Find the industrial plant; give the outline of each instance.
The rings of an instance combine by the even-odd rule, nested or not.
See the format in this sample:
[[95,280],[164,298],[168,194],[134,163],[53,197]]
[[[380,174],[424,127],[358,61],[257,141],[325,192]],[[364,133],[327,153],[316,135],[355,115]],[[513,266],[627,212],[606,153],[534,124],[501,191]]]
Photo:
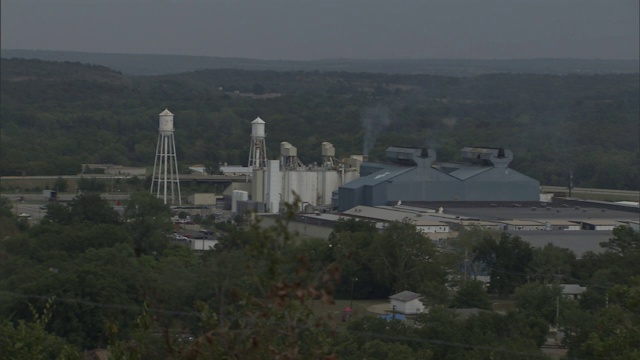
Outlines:
[[[524,202],[534,202],[540,199],[540,182],[507,167],[513,159],[513,153],[508,149],[483,147],[464,147],[461,152],[462,161],[458,163],[436,162],[436,153],[433,149],[393,146],[386,149],[386,162],[363,162],[363,155],[352,155],[346,159],[338,159],[333,144],[324,141],[319,150],[320,162],[309,165],[303,164],[294,145],[285,141],[280,143],[280,153],[276,159],[268,159],[266,141],[266,122],[258,117],[252,121],[248,163],[245,169],[244,186],[235,186],[229,199],[232,212],[238,214],[248,211],[263,213],[280,213],[285,203],[291,203],[298,197],[302,211],[307,212],[336,210],[345,211],[360,205],[369,206],[385,205],[405,201],[416,202],[449,201],[466,202],[470,201],[493,202],[515,201]],[[160,115],[159,135],[152,180],[151,191],[166,203],[181,204],[172,112],[165,110]]]
[[466,147],[461,150],[462,163],[436,163],[436,152],[431,149],[408,148],[393,146],[386,150],[387,163],[374,163],[366,162],[360,165],[360,178],[341,186],[335,194],[333,204],[339,211],[345,211],[359,205],[375,206],[402,201],[422,202],[439,201],[540,201],[539,182],[508,167],[514,156],[510,150],[500,148]]
[[260,212],[279,213],[284,203],[292,203],[298,197],[302,205],[313,209],[317,207],[330,209],[332,193],[341,185],[358,178],[357,157],[344,162],[335,159],[335,149],[331,143],[322,142],[320,152],[322,164],[306,166],[298,159],[297,148],[288,142],[281,142],[279,160],[267,160],[265,141],[266,137],[265,122],[258,117],[252,123],[251,141],[249,161],[251,187],[250,194],[246,194],[241,190],[236,190],[232,199],[232,210],[240,212],[250,210]]

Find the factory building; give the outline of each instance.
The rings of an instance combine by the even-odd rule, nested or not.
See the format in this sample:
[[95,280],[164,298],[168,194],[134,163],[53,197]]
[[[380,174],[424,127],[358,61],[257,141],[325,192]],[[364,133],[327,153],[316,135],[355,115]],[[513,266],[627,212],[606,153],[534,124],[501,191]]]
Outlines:
[[321,163],[308,166],[304,165],[297,156],[297,148],[288,142],[281,142],[279,160],[268,160],[266,153],[266,124],[264,120],[257,118],[252,122],[252,130],[249,162],[247,168],[250,182],[249,199],[232,197],[232,202],[238,206],[234,210],[249,209],[260,212],[279,213],[283,207],[283,203],[293,203],[297,196],[301,203],[301,210],[307,211],[322,207],[330,208],[332,203],[332,194],[339,186],[357,178],[358,172],[359,159],[353,156],[344,162],[337,160],[335,156],[335,149],[332,144],[324,141],[321,145]]
[[299,197],[303,209],[322,207],[330,208],[332,203],[331,199],[333,191],[337,190],[339,186],[357,178],[358,174],[356,167],[336,160],[334,146],[327,142],[322,143],[321,152],[323,161],[321,165],[306,166],[297,158],[297,149],[288,142],[282,142],[280,160],[268,160],[264,178],[256,176],[258,172],[254,171],[253,182],[257,184],[264,183],[264,186],[254,186],[255,191],[253,195],[256,201],[265,201],[268,212],[275,213],[279,212],[282,204],[295,202],[295,196]]
[[387,163],[377,163],[365,162],[360,165],[360,178],[343,185],[333,194],[332,204],[342,212],[359,205],[376,206],[403,201],[421,202],[438,201],[539,201],[539,182],[508,167],[513,158],[512,152],[506,149],[492,148],[466,147],[461,150],[462,163],[437,163],[435,150],[403,147],[389,147],[386,151]]

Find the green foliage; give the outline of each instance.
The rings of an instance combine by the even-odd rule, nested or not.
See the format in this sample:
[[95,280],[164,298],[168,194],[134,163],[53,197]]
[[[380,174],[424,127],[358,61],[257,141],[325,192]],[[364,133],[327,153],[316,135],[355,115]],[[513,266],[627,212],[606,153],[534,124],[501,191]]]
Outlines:
[[69,205],[69,212],[72,222],[89,222],[97,224],[115,224],[119,223],[119,215],[107,201],[102,198],[99,194],[90,193],[80,195],[72,200]]
[[599,244],[608,251],[620,256],[637,254],[640,250],[640,232],[636,231],[629,226],[617,226],[613,231],[613,236],[609,241]]
[[487,310],[491,310],[491,304],[484,283],[476,280],[472,280],[462,283],[462,284],[456,293],[451,303],[451,307],[456,308],[477,308]]
[[[566,186],[569,170],[574,172],[574,186],[635,189],[640,179],[638,167],[638,77],[634,74],[576,75],[497,74],[458,78],[441,76],[332,72],[210,70],[162,76],[127,78],[101,67],[17,59],[2,59],[2,72],[13,75],[2,77],[1,97],[2,139],[0,143],[0,175],[59,175],[80,173],[80,163],[109,162],[150,167],[155,150],[157,113],[167,103],[172,103],[180,120],[176,129],[178,156],[185,163],[225,162],[239,165],[245,162],[251,120],[259,115],[266,119],[269,128],[268,153],[277,153],[280,141],[295,138],[301,159],[306,163],[318,162],[317,151],[322,141],[331,141],[339,152],[339,157],[362,152],[365,135],[360,118],[363,109],[379,104],[387,109],[392,122],[382,128],[371,152],[372,159],[381,156],[385,147],[394,144],[423,146],[426,142],[437,150],[443,160],[452,160],[463,145],[508,146],[516,155],[512,167],[547,184]],[[223,94],[218,87],[227,92],[275,92],[281,96],[263,98]],[[82,191],[103,191],[105,183],[86,181],[81,186]]]
[[66,192],[68,187],[68,181],[61,177],[58,177],[55,181],[53,187],[53,189],[59,192]]
[[25,359],[36,360],[78,360],[82,359],[80,352],[62,338],[54,335],[46,331],[45,327],[51,318],[52,300],[50,299],[45,305],[44,310],[40,314],[35,308],[31,307],[32,314],[34,319],[30,321],[20,320],[15,324],[7,318],[0,323],[0,344],[2,344],[2,358],[9,360],[21,360]]
[[571,270],[576,261],[576,257],[574,253],[567,249],[555,246],[550,243],[541,248],[533,248],[533,258],[529,265],[528,271],[530,275],[531,280],[547,284],[552,283],[564,283],[570,275]]
[[474,247],[475,256],[475,260],[484,263],[490,270],[491,279],[489,292],[504,295],[513,293],[514,289],[527,281],[526,270],[533,257],[532,247],[517,236],[513,236],[505,232],[501,234],[498,241],[491,237],[486,237]]
[[560,309],[564,309],[564,305],[567,301],[562,297],[562,289],[559,285],[555,285],[538,283],[530,283],[518,287],[515,292],[514,297],[518,309],[546,320],[550,324],[557,324],[559,319],[556,318],[556,312]]
[[20,229],[25,229],[21,225],[19,221],[14,215],[12,211],[13,205],[10,199],[4,196],[0,198],[0,240],[16,235],[20,232]]
[[489,312],[484,312],[465,318],[459,317],[450,310],[435,308],[427,314],[420,315],[417,320],[419,326],[416,331],[420,338],[425,340],[433,359],[484,359],[488,358],[505,359],[532,359],[541,357],[539,347],[544,340],[547,330],[546,322],[513,311],[505,315]]
[[414,225],[408,222],[390,222],[384,229],[380,236],[376,236],[368,254],[375,276],[394,291],[399,292],[406,290],[417,291],[429,280],[438,280],[438,283],[443,283],[444,271],[439,267],[438,258],[435,246],[431,240],[419,232]]
[[[289,358],[316,358],[329,354],[327,332],[323,330],[325,326],[320,318],[315,318],[309,307],[309,302],[313,299],[319,299],[331,303],[333,292],[333,283],[337,278],[337,269],[331,267],[317,274],[309,267],[308,259],[304,256],[297,258],[298,267],[293,274],[285,270],[290,260],[286,258],[286,249],[296,240],[287,230],[287,223],[293,215],[294,204],[288,209],[287,218],[284,222],[279,222],[272,228],[259,232],[255,242],[248,247],[249,262],[249,275],[259,290],[255,295],[240,293],[240,299],[247,305],[240,312],[236,326],[224,320],[223,326],[239,327],[242,331],[238,333],[221,333],[221,337],[230,339],[222,342],[228,344],[231,339],[232,348],[219,348],[224,351],[234,351],[242,357],[243,352],[253,358],[262,358],[263,356]],[[278,338],[268,339],[273,333],[282,333]]]
[[568,355],[586,359],[598,359],[602,358],[613,359],[636,359],[640,354],[640,277],[633,277],[630,286],[617,285],[609,292],[611,299],[610,306],[597,312],[593,321],[577,329],[568,340],[570,350]]
[[104,192],[106,189],[106,183],[94,177],[88,178],[80,177],[77,181],[78,190],[84,192]]
[[134,239],[134,247],[138,256],[145,254],[158,254],[169,244],[166,235],[172,231],[171,212],[170,208],[158,198],[146,192],[138,192],[131,195],[128,202],[127,202],[123,218],[126,227]]

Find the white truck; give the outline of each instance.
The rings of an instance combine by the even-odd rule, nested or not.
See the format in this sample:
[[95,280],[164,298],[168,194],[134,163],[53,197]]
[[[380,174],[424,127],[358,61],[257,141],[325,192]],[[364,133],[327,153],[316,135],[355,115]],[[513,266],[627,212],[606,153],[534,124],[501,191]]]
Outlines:
[[56,201],[57,199],[57,191],[53,190],[43,190],[42,195],[49,201]]

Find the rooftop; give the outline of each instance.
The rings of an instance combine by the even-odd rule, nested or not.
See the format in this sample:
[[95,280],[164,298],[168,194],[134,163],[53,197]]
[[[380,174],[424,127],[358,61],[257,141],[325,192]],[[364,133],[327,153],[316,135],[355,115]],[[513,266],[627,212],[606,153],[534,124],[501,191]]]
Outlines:
[[420,294],[409,291],[402,291],[402,292],[389,296],[390,299],[395,300],[406,302],[420,298],[421,296]]

